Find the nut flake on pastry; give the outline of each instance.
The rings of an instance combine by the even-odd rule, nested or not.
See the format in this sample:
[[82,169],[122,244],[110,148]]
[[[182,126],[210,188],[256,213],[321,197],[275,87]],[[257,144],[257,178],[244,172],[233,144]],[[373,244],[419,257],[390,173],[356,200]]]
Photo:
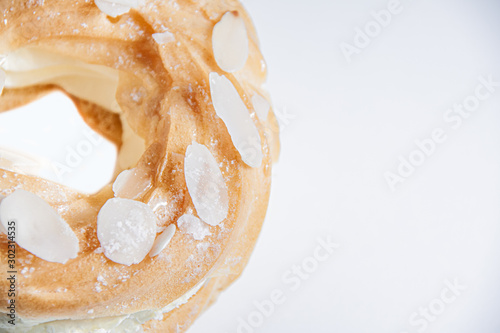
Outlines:
[[176,227],[175,224],[171,224],[157,237],[149,254],[150,257],[154,257],[158,255],[167,247],[171,240],[174,236],[176,231]]
[[233,12],[228,12],[223,15],[221,19],[214,27],[212,35],[213,52],[216,61],[220,68],[227,72],[234,72],[243,68],[247,60],[249,52],[247,31],[243,20],[237,11]]
[[69,260],[76,258],[79,250],[78,238],[70,227],[48,203],[38,196],[25,190],[18,189],[0,202],[0,220],[4,230],[10,230],[9,227],[14,227],[15,242],[21,247],[38,257],[46,261],[64,264]]
[[156,217],[151,208],[144,203],[128,199],[114,198],[107,201],[100,211],[97,218],[97,234],[105,255],[114,262],[129,266],[140,263],[152,249],[155,240],[157,224]]
[[142,4],[143,1],[139,0],[94,0],[97,7],[104,13],[112,17],[116,17],[124,14],[130,11],[131,8],[135,8]]
[[150,177],[143,170],[139,168],[134,168],[122,171],[117,177],[113,185],[113,191],[116,197],[124,198],[129,199],[136,199],[150,189],[152,185]]
[[216,226],[226,218],[228,213],[228,192],[221,172],[217,162],[206,146],[194,142],[187,148],[184,166],[184,170],[187,187],[197,212],[201,219],[209,225]]
[[216,114],[224,121],[233,143],[240,154],[243,161],[248,165],[252,167],[257,168],[261,166],[263,157],[259,132],[250,115],[249,111],[231,81],[223,75],[213,72],[209,75],[211,95]]

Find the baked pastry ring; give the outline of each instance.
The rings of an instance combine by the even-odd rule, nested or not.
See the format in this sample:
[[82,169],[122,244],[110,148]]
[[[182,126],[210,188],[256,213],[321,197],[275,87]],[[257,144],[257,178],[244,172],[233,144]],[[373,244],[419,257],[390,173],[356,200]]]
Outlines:
[[[119,150],[114,181],[95,194],[85,194],[36,176],[12,171],[0,163],[0,220],[4,233],[17,232],[15,262],[16,275],[15,298],[7,296],[11,283],[3,277],[0,281],[2,304],[15,299],[15,332],[68,332],[74,329],[85,332],[100,329],[111,332],[139,329],[149,332],[184,332],[197,316],[216,299],[218,294],[239,276],[247,262],[261,228],[267,207],[271,180],[271,166],[279,151],[278,126],[262,85],[266,77],[266,69],[251,20],[238,1],[226,0],[209,1],[61,0],[24,1],[0,0],[3,19],[0,23],[0,87],[5,86],[0,101],[0,112],[28,103],[54,90],[62,91],[72,98],[85,122],[97,132],[116,144]],[[8,247],[13,243],[6,234],[0,234],[1,272],[9,272]],[[13,331],[9,309],[1,307],[0,330]]]

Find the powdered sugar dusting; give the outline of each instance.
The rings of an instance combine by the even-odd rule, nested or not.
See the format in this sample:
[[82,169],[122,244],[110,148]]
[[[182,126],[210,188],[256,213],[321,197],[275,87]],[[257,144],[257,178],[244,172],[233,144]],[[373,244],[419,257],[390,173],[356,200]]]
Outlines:
[[106,256],[113,261],[122,264],[130,266],[141,262],[152,248],[156,235],[156,217],[150,208],[146,204],[128,199],[114,198],[107,201],[98,214],[97,223],[97,235]]
[[227,188],[217,162],[206,146],[194,142],[187,148],[185,157],[184,168],[185,178],[189,192],[199,217],[205,222],[213,226],[217,225],[227,217],[229,201]]
[[165,227],[164,226],[166,222],[171,221],[181,213],[179,205],[183,202],[184,198],[183,191],[177,194],[172,196],[168,196],[161,188],[157,188],[153,193],[150,198],[148,204],[151,208],[157,217],[158,221],[159,232],[163,231]]
[[155,41],[159,44],[163,44],[176,41],[175,40],[175,37],[171,32],[167,31],[160,33],[154,33],[152,36]]
[[203,253],[207,252],[208,248],[210,247],[210,243],[206,242],[201,243],[197,244],[197,249],[198,251]]
[[211,235],[210,230],[207,224],[203,223],[200,219],[194,216],[189,214],[184,214],[186,215],[181,216],[177,222],[179,229],[184,233],[189,234],[196,240],[203,240],[207,236]]

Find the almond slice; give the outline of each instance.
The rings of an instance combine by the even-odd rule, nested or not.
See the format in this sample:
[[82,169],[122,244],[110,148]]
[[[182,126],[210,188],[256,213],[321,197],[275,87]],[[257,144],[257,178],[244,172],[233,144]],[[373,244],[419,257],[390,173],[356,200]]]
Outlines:
[[260,167],[263,158],[260,135],[252,119],[248,110],[237,91],[232,82],[223,75],[212,72],[209,76],[212,101],[217,114],[224,122],[231,137],[233,143],[240,154],[243,161],[248,165],[252,167]]
[[199,217],[205,222],[213,226],[217,225],[227,217],[228,211],[228,192],[221,172],[217,162],[208,149],[203,145],[194,142],[187,148],[184,165],[184,170],[187,187]]
[[152,185],[150,177],[142,170],[138,168],[132,168],[134,169],[125,170],[118,175],[115,181],[112,186],[115,197],[123,198],[128,199],[136,199],[149,189],[150,189]]
[[132,8],[136,8],[141,4],[141,0],[93,0],[98,8],[107,15],[112,17],[116,17],[126,13]]
[[46,261],[60,263],[64,264],[70,259],[76,258],[79,250],[79,245],[78,238],[70,227],[48,203],[38,196],[30,192],[19,189],[1,201],[0,208],[0,221],[6,230],[9,226],[15,228],[15,240],[18,245],[38,257]]
[[97,235],[103,249],[106,257],[115,262],[129,266],[133,264],[140,263],[150,251],[155,241],[157,224],[156,217],[151,208],[144,203],[132,200],[119,198],[114,198],[108,200],[103,206],[100,211],[97,218]]
[[212,37],[213,51],[215,59],[220,68],[227,72],[233,72],[243,68],[247,60],[249,53],[249,43],[245,23],[237,11],[232,12],[226,12],[218,23],[214,27]]
[[149,257],[154,257],[161,253],[167,246],[168,245],[175,234],[176,230],[176,228],[175,224],[171,224],[157,237],[151,250],[149,253]]

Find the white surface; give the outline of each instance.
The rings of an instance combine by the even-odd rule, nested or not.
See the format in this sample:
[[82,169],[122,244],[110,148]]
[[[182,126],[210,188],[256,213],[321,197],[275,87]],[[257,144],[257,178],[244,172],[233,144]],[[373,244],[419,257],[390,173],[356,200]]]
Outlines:
[[[287,1],[246,0],[245,4],[255,22],[269,69],[269,87],[278,111],[293,116],[281,116],[283,123],[281,160],[275,169],[272,198],[265,226],[249,265],[241,278],[191,328],[190,333],[237,332],[240,317],[257,319],[255,301],[269,300],[272,290],[282,290],[286,299],[259,325],[239,332],[396,333],[408,332],[451,333],[496,333],[500,331],[500,286],[499,282],[500,190],[500,87],[456,130],[443,118],[447,110],[474,93],[480,76],[500,79],[498,36],[500,18],[499,3],[494,1],[401,1],[403,9],[370,45],[348,63],[339,48],[342,42],[352,43],[356,27],[362,27],[372,19],[369,12],[387,8],[388,1]],[[384,178],[384,172],[395,172],[401,155],[407,158],[417,147],[413,141],[430,138],[435,128],[441,128],[447,137],[413,174],[392,192]],[[290,270],[304,261],[308,265],[318,243],[316,239],[328,235],[341,246],[293,291],[283,279],[292,277]],[[417,323],[409,324],[412,314],[430,305],[439,310],[442,295],[450,304],[425,327],[420,316]],[[456,280],[467,288],[456,297],[448,285]]]

